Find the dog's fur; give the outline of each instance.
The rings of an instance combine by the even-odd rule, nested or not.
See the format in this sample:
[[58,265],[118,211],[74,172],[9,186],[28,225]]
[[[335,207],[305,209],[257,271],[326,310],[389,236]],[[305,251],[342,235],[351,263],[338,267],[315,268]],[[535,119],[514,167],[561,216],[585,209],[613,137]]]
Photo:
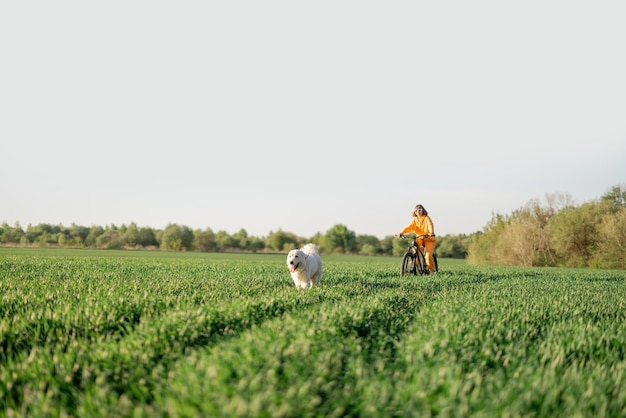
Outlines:
[[322,275],[322,271],[323,267],[321,258],[319,254],[319,248],[314,244],[310,243],[305,245],[302,249],[295,249],[290,251],[287,256],[287,264],[292,278],[297,288],[307,289],[315,285],[317,285]]

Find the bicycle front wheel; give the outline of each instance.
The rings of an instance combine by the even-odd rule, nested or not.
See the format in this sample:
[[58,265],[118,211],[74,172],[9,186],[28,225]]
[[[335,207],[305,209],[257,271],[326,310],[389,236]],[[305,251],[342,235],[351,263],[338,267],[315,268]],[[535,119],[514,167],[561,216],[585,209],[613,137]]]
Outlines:
[[416,270],[420,275],[427,274],[428,274],[428,268],[426,265],[425,259],[423,253],[420,251],[418,251],[417,256],[417,258],[415,262],[416,266]]
[[415,263],[415,259],[414,256],[411,252],[407,252],[403,257],[401,268],[401,274],[402,276],[410,274],[416,275]]

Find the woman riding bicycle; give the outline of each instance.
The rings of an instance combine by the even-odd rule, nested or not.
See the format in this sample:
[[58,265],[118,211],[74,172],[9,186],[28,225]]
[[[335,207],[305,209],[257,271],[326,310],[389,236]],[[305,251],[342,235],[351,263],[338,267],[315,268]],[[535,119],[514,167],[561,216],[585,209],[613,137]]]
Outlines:
[[[399,237],[410,232],[417,233],[416,244],[420,247],[424,247],[425,251],[425,259],[428,269],[431,273],[436,271],[433,257],[436,240],[433,223],[426,210],[421,204],[417,204],[412,214],[413,218],[410,224],[405,227],[400,233],[395,236]],[[419,236],[426,236],[423,238]]]

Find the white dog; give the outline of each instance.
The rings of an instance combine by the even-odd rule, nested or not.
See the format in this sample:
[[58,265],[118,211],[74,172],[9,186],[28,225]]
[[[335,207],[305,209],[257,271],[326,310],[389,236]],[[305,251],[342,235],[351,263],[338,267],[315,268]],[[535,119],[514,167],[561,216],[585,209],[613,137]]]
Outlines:
[[319,253],[319,248],[314,244],[310,243],[305,245],[303,249],[295,249],[290,251],[287,256],[287,264],[292,278],[297,288],[307,289],[315,285],[317,285],[322,275],[322,262]]

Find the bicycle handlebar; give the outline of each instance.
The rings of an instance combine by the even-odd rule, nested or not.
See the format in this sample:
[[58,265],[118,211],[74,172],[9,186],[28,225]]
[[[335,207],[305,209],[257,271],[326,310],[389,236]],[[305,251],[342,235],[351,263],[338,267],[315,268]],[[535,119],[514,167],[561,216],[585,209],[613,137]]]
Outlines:
[[[431,237],[435,237],[437,235],[433,234],[430,235],[428,234],[424,235],[417,235],[416,234],[415,239],[419,239]],[[400,233],[399,238],[408,238],[408,236]]]

